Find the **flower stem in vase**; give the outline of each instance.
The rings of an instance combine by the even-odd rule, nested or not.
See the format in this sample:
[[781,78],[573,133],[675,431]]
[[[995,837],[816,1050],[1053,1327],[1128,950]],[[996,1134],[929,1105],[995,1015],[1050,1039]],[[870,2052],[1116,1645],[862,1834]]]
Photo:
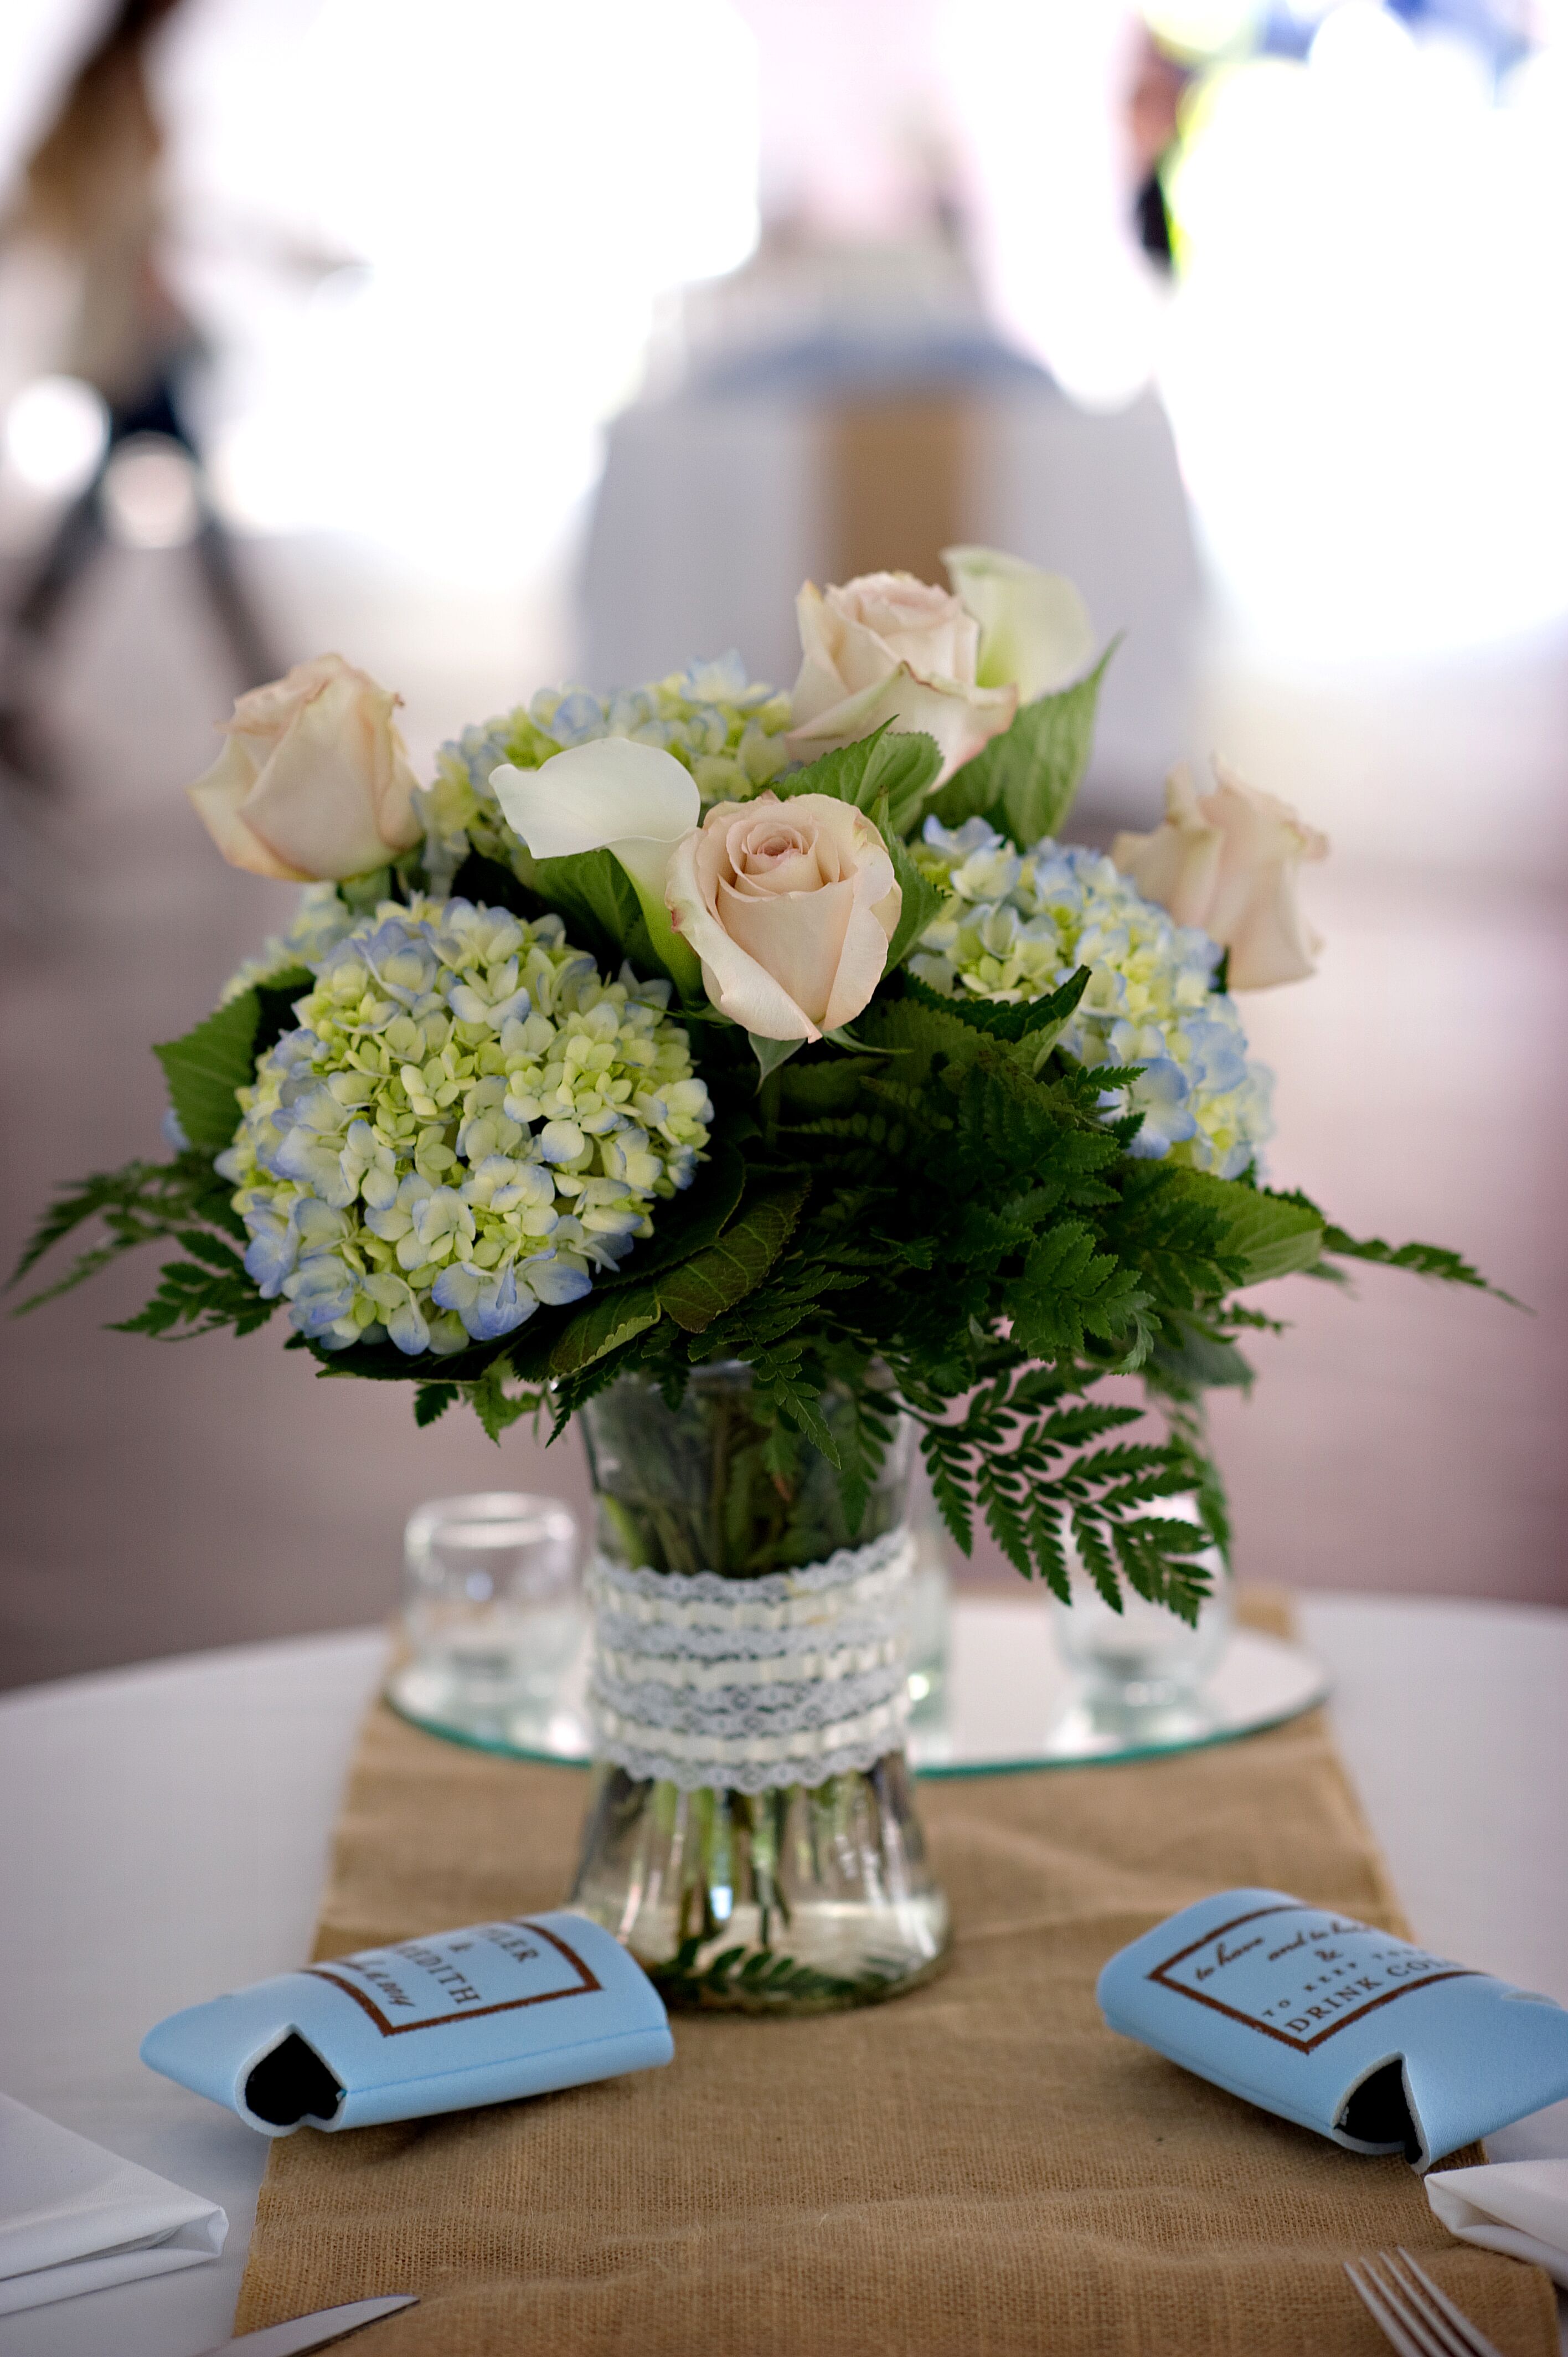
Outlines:
[[[816,2012],[875,2001],[914,1986],[941,1966],[949,1944],[948,1906],[928,1867],[903,1750],[909,1544],[904,1523],[909,1436],[897,1425],[852,1527],[834,1466],[805,1443],[790,1480],[771,1469],[745,1364],[697,1369],[676,1406],[646,1379],[625,1375],[587,1405],[585,1421],[599,1510],[599,1552],[590,1577],[596,1609],[595,1704],[602,1753],[573,1903],[617,1932],[672,2003],[756,2012]],[[854,1405],[824,1395],[830,1430]]]

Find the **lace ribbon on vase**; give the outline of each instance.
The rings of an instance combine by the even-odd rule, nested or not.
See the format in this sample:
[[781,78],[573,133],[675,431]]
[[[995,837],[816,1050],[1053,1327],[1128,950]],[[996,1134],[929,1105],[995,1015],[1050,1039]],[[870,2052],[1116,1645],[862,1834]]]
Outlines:
[[750,1580],[623,1568],[596,1555],[588,1566],[586,1587],[595,1623],[594,1663],[589,1691],[599,1754],[635,1779],[662,1779],[685,1789],[721,1787],[752,1792],[867,1769],[901,1743],[908,1706],[907,1589],[915,1551],[902,1527],[862,1548],[840,1550],[824,1562]]

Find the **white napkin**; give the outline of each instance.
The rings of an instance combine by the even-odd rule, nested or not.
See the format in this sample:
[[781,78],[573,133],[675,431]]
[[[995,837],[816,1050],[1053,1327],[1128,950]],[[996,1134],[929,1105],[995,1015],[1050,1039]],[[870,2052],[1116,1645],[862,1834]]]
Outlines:
[[106,2150],[0,2093],[0,2315],[206,2262],[221,2253],[229,2222],[222,2209]]
[[1456,2237],[1536,2264],[1548,2271],[1559,2284],[1568,2288],[1568,2158],[1544,2158],[1498,2162],[1427,2175],[1424,2181],[1430,2204],[1438,2220]]

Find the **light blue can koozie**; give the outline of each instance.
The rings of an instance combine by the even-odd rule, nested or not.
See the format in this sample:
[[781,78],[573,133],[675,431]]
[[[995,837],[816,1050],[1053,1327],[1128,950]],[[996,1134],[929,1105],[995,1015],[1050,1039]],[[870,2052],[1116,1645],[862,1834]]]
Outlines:
[[1362,2153],[1402,2152],[1419,2168],[1568,2095],[1568,2012],[1555,2002],[1422,1949],[1341,1913],[1266,1889],[1226,1890],[1180,1911],[1112,1956],[1100,1976],[1096,1995],[1108,2025],[1236,2094]]
[[174,2014],[148,2032],[139,2050],[148,2066],[227,2107],[264,2135],[287,2135],[302,2124],[335,2131],[510,2100],[666,2064],[674,2052],[663,2002],[640,1967],[610,1934],[581,1914],[557,1911],[469,1926],[311,1965]]

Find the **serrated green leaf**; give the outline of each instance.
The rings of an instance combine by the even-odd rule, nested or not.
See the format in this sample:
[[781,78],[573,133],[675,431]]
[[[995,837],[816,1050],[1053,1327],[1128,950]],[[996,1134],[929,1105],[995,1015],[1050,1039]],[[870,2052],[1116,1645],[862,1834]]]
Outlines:
[[961,996],[945,996],[912,974],[905,975],[904,992],[918,1005],[954,1018],[971,1028],[1014,1044],[1031,1038],[1049,1031],[1053,1039],[1064,1028],[1091,980],[1091,968],[1080,965],[1058,988],[1036,999],[1018,1003],[1001,1003]]
[[416,1426],[424,1428],[439,1419],[456,1402],[459,1395],[459,1386],[453,1383],[427,1382],[417,1384],[413,1414]]
[[859,785],[856,806],[870,814],[883,800],[887,802],[891,827],[900,839],[908,834],[942,767],[941,750],[933,738],[922,732],[879,732]]
[[885,973],[892,974],[913,950],[941,907],[943,896],[938,887],[924,875],[908,852],[894,819],[886,794],[880,794],[872,814],[888,852],[902,898],[899,919],[889,942]]
[[1218,1214],[1221,1222],[1220,1255],[1244,1264],[1244,1284],[1262,1282],[1313,1266],[1325,1243],[1321,1215],[1305,1204],[1208,1173],[1176,1168],[1168,1173],[1168,1185],[1179,1196]]
[[261,1012],[256,991],[247,989],[177,1039],[155,1046],[154,1050],[164,1069],[175,1114],[191,1146],[215,1155],[231,1144],[242,1116],[234,1093],[254,1079],[253,1045]]
[[466,1387],[468,1399],[487,1436],[498,1445],[505,1430],[537,1405],[539,1394],[526,1391],[515,1397],[509,1395],[504,1385],[512,1372],[508,1354],[503,1351],[493,1359],[480,1377]]
[[1415,1241],[1393,1247],[1379,1238],[1357,1239],[1331,1224],[1325,1229],[1324,1252],[1398,1269],[1438,1281],[1482,1290],[1512,1307],[1528,1310],[1527,1305],[1490,1283],[1469,1263],[1450,1249]]
[[887,722],[871,735],[827,753],[802,769],[777,781],[774,790],[784,800],[804,793],[824,794],[851,804],[869,814],[884,794],[888,802],[894,825],[900,834],[907,834],[941,766],[940,748],[923,732],[896,732]]
[[743,1156],[723,1140],[712,1143],[690,1186],[670,1201],[658,1204],[652,1238],[636,1244],[623,1267],[595,1275],[595,1296],[639,1285],[711,1243],[721,1232],[739,1204],[746,1176]]
[[1091,672],[1074,684],[1021,707],[1008,729],[992,739],[975,758],[960,769],[935,798],[930,807],[945,825],[953,826],[974,815],[985,816],[1024,848],[1044,836],[1058,834],[1089,763],[1101,683],[1119,640],[1113,639]]
[[1230,1341],[1206,1332],[1202,1328],[1173,1312],[1165,1317],[1163,1337],[1155,1345],[1149,1362],[1150,1379],[1187,1391],[1222,1388],[1250,1389],[1254,1372],[1241,1351]]
[[549,1369],[553,1375],[567,1375],[578,1372],[657,1323],[660,1313],[658,1296],[651,1285],[590,1297],[551,1349]]
[[798,1180],[750,1198],[717,1242],[656,1282],[660,1307],[687,1333],[701,1332],[762,1283],[789,1240],[805,1200],[807,1181]]

